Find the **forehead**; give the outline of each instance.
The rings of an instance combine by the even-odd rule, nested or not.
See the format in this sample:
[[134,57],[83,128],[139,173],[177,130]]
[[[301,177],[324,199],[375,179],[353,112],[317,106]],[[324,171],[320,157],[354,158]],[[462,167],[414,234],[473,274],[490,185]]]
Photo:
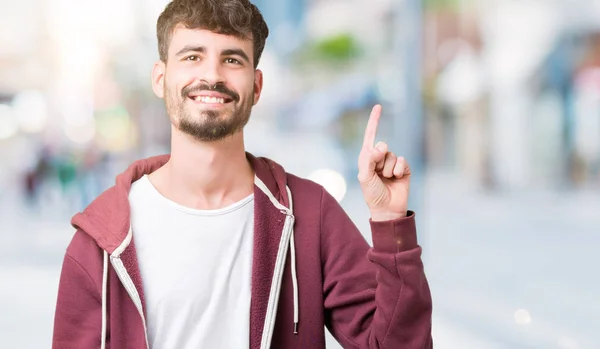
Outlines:
[[217,33],[204,29],[190,29],[180,24],[174,28],[169,48],[169,55],[173,55],[182,48],[189,45],[205,47],[207,51],[237,48],[242,49],[251,57],[253,45],[252,40],[248,39],[242,39],[235,36]]

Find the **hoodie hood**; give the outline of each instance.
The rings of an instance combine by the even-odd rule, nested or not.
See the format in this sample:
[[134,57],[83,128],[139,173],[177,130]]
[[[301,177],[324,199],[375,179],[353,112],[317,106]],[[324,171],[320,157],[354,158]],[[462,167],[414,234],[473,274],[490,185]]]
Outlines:
[[[171,155],[162,155],[140,160],[133,163],[122,173],[117,176],[115,185],[103,193],[81,212],[73,216],[70,224],[76,229],[80,229],[94,239],[98,245],[110,255],[121,245],[128,235],[130,224],[130,206],[128,197],[132,184],[145,175],[154,172],[167,163]],[[246,152],[247,157],[254,169],[255,175],[266,187],[273,196],[281,205],[288,207],[290,202],[286,189],[286,173],[282,166],[269,159],[261,157],[256,157]]]

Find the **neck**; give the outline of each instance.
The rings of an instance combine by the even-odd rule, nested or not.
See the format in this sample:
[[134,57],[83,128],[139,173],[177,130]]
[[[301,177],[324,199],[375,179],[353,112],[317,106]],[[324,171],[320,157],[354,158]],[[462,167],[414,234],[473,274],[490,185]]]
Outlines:
[[246,157],[244,144],[243,133],[239,132],[222,140],[211,142],[199,142],[173,128],[172,135],[170,160],[162,167],[150,175],[150,180],[157,190],[166,197],[182,205],[197,209],[216,209],[227,206],[244,198],[251,194],[254,188],[254,172]]

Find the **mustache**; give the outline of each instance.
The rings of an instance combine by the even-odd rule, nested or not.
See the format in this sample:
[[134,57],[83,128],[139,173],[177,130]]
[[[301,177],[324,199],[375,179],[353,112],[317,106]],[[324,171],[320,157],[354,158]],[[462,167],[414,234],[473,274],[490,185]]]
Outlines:
[[222,83],[218,83],[212,86],[206,84],[202,84],[194,86],[188,86],[182,89],[181,94],[182,98],[186,98],[192,93],[197,93],[203,91],[209,91],[218,92],[224,94],[228,96],[235,101],[239,101],[239,96],[236,92],[229,89]]

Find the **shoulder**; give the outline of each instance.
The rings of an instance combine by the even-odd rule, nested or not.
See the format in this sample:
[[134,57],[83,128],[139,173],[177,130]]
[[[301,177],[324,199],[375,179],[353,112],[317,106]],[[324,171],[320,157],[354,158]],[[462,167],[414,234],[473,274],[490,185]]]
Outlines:
[[66,250],[65,258],[69,259],[91,278],[96,286],[102,285],[102,274],[103,252],[101,248],[97,245],[96,241],[83,231],[78,228]]
[[323,216],[328,214],[332,211],[337,211],[341,209],[341,207],[335,198],[321,185],[311,180],[299,177],[293,174],[287,173],[287,183],[291,191],[295,214],[302,214],[311,213],[311,215]]
[[297,200],[296,197],[304,199],[309,199],[313,202],[318,199],[320,201],[322,196],[325,191],[324,187],[317,183],[311,180],[304,178],[300,177],[290,173],[286,173],[287,179],[287,183],[292,193],[294,202],[295,204]]

